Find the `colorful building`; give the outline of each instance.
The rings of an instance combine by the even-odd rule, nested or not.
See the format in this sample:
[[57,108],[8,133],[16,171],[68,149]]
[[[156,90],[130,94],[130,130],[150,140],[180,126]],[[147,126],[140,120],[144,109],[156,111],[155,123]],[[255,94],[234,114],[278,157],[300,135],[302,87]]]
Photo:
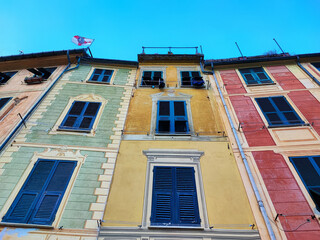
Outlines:
[[[137,68],[137,62],[123,61],[91,58],[79,55],[78,61],[66,68],[60,67],[62,75],[57,80],[53,88],[43,100],[26,123],[26,128],[22,129],[8,148],[0,156],[1,169],[0,176],[0,238],[5,240],[18,238],[25,239],[64,239],[91,240],[96,239],[107,199],[115,162],[118,151],[122,132]],[[40,59],[35,59],[36,62],[45,62]],[[37,92],[37,87],[33,87],[33,91]]]
[[[200,54],[174,54],[170,52],[166,54],[138,54],[139,67],[136,77],[124,130],[105,212],[98,239],[139,239],[143,240],[152,239],[261,239],[256,226],[263,223],[254,215],[259,215],[258,210],[255,206],[251,208],[249,198],[238,167],[238,161],[234,156],[232,147],[229,141],[217,101],[218,94],[211,89],[209,78],[200,68],[200,63],[204,56]],[[267,232],[262,225],[260,234],[264,236]]]
[[[210,77],[210,82],[221,90],[221,95],[230,114],[230,118],[225,120],[233,125],[240,144],[236,145],[236,137],[231,137],[231,146],[236,158],[245,158],[248,162],[265,207],[270,224],[277,239],[320,239],[320,156],[320,70],[320,54],[306,54],[294,56],[287,54],[215,60],[206,60],[206,70],[214,71],[214,75]],[[233,133],[231,124],[226,124],[228,134]],[[223,108],[223,101],[219,101],[221,108]]]

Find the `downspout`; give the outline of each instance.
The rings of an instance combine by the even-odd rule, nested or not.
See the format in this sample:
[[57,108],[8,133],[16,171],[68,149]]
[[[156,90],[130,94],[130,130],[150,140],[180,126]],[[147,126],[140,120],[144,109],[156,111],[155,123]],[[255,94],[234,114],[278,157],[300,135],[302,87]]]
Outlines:
[[[235,138],[238,147],[246,170],[255,195],[261,212],[266,225],[271,240],[276,240],[275,234],[274,233],[270,222],[266,211],[262,200],[257,187],[247,160],[244,152],[239,139],[236,129],[233,124],[231,116],[225,101],[220,87],[214,71],[213,63],[211,61],[212,72],[209,73],[213,74],[213,76],[218,89],[219,93],[221,99],[225,110]],[[199,64],[202,65],[202,63]]]
[[1,144],[0,149],[0,154],[2,151],[8,143],[8,142],[12,140],[12,139],[25,121],[29,118],[34,111],[39,105],[46,96],[55,85],[57,82],[61,77],[67,70],[70,67],[71,63],[69,54],[69,50],[67,50],[68,65],[66,67],[63,71],[56,79],[51,85],[42,95],[40,98],[27,113],[21,120],[11,133],[10,135],[6,137],[5,141]]
[[297,60],[297,62],[296,60],[297,64],[309,77],[320,86],[320,81],[315,78],[305,67],[304,68],[300,62],[300,60],[299,56],[296,56]]

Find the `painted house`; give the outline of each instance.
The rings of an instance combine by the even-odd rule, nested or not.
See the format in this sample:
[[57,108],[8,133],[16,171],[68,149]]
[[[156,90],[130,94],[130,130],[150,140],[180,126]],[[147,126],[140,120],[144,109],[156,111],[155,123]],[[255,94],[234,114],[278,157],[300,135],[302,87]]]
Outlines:
[[33,115],[26,121],[26,125],[0,157],[1,166],[0,185],[0,239],[63,239],[92,240],[97,238],[98,229],[100,225],[108,195],[116,157],[119,150],[120,138],[128,107],[137,67],[137,62],[100,59],[81,56],[75,64],[69,65],[52,89],[37,108]]
[[[256,216],[252,213],[258,211],[255,206],[252,208],[235,157],[225,129],[217,101],[217,93],[211,89],[209,78],[200,68],[200,63],[204,56],[200,54],[169,54],[138,54],[139,68],[136,75],[135,86],[131,98],[128,113],[116,162],[114,174],[98,239],[137,239],[141,240],[162,239],[261,239],[257,228]],[[266,230],[261,227],[262,236]]]
[[[287,54],[215,60],[206,60],[206,70],[214,71],[214,75],[209,78],[213,85],[216,79],[227,109],[230,113],[230,120],[240,141],[240,148],[236,143],[235,138],[231,138],[231,145],[236,158],[242,159],[240,154],[242,150],[251,170],[267,212],[267,217],[276,239],[320,239],[320,135],[320,54],[305,54],[294,56]],[[232,133],[231,124],[226,124],[228,134]]]
[[82,49],[77,50],[61,51],[17,55],[13,56],[0,57],[0,152],[4,150],[5,146],[12,140],[12,137],[23,124],[23,119],[28,117],[36,105],[54,84],[69,63],[71,64],[77,61],[76,57],[86,55],[86,52]]

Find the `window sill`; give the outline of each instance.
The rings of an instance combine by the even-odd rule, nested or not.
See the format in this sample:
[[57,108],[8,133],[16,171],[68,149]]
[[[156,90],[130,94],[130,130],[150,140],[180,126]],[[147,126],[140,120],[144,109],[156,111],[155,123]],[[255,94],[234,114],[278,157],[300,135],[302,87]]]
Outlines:
[[310,126],[310,124],[306,123],[308,124],[304,123],[300,123],[298,124],[280,125],[269,125],[268,128],[275,128],[290,127],[295,127],[306,126]]
[[57,131],[59,131],[64,132],[62,131],[71,132],[86,133],[91,133],[91,128],[90,130],[86,130],[74,129],[60,128],[58,128]]
[[274,83],[268,83],[254,84],[247,84],[247,87],[254,87],[259,86],[272,85],[276,85],[276,83],[272,82]]
[[91,81],[87,81],[87,83],[91,83],[102,84],[110,85],[110,82],[105,82]]
[[16,227],[23,228],[37,228],[50,229],[54,229],[54,227],[50,225],[31,224],[27,224],[21,223],[0,222],[0,226]]

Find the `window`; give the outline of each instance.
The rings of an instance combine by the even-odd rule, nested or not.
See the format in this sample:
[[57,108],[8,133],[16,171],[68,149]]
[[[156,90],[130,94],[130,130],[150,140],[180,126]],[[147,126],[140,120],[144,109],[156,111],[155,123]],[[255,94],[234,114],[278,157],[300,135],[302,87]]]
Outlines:
[[0,85],[7,83],[7,81],[17,73],[17,71],[12,71],[14,72],[0,72]]
[[0,98],[0,111],[12,98],[11,97],[7,97],[5,98]]
[[199,71],[182,71],[180,72],[181,76],[181,86],[187,86],[200,87],[204,86],[204,82],[202,77],[201,76]]
[[55,215],[58,209],[76,165],[76,161],[49,160],[43,159],[39,159],[36,163],[22,187],[2,221],[6,222],[47,225],[52,225],[55,218]]
[[32,73],[36,76],[41,77],[45,80],[47,80],[56,69],[56,67],[51,67],[49,68],[33,68],[27,69],[28,71]]
[[316,63],[312,63],[312,65],[316,68],[318,68],[316,69],[320,71],[320,62]]
[[60,130],[68,130],[81,131],[90,132],[92,128],[93,125],[101,104],[100,102],[90,102],[78,101],[74,101],[70,109],[59,127]]
[[106,83],[110,83],[113,72],[113,70],[101,69],[94,69],[94,71],[91,76],[89,80],[87,81],[93,82]]
[[194,167],[173,167],[155,166],[153,172],[153,190],[152,195],[151,226],[200,226],[200,221],[198,204],[196,186],[194,172]]
[[156,86],[163,87],[165,86],[163,78],[163,72],[161,71],[143,71],[142,80],[141,82],[141,86]]
[[262,67],[256,67],[258,68],[253,68],[239,69],[240,72],[247,85],[255,85],[268,84],[273,83],[273,82],[270,77],[266,74]]
[[284,96],[276,96],[274,97],[256,98],[256,100],[260,108],[268,122],[270,126],[280,126],[295,125],[299,125],[304,124],[304,123],[299,116],[295,111],[290,105]]
[[161,134],[188,134],[189,132],[189,127],[186,106],[186,102],[184,101],[158,101],[157,116],[156,133]]
[[305,156],[301,157],[291,157],[290,160],[294,166],[301,179],[308,191],[315,204],[318,211],[320,211],[320,156]]

